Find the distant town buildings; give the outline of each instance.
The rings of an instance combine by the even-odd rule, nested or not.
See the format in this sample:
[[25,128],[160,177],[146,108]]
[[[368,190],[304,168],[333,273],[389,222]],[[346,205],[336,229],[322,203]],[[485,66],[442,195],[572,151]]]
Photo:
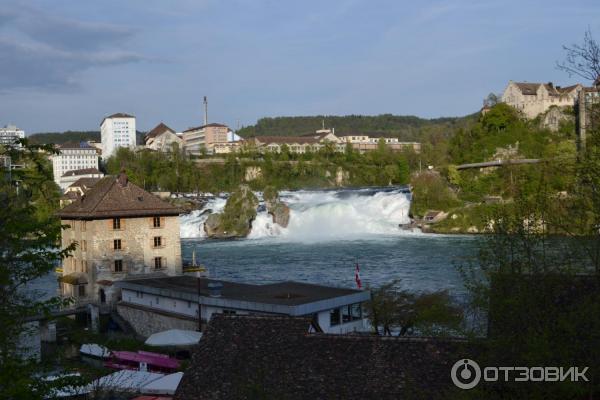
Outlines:
[[134,329],[139,335],[146,336],[162,331],[167,327],[180,329],[195,330],[199,327],[199,316],[204,327],[215,314],[240,315],[268,315],[305,316],[311,318],[319,331],[338,334],[368,330],[363,311],[363,303],[370,300],[370,291],[340,288],[297,282],[284,282],[261,285],[255,285],[188,276],[120,281],[116,284],[121,290],[121,301],[118,305],[118,312]]
[[62,224],[70,227],[62,231],[62,248],[77,241],[77,248],[68,258],[64,259],[60,277],[61,295],[68,297],[74,297],[77,305],[92,303],[100,304],[117,302],[119,290],[112,284],[116,281],[132,277],[177,275],[182,273],[181,250],[179,228],[179,215],[181,210],[151,194],[129,181],[125,173],[121,173],[118,177],[112,176],[105,177],[98,181],[89,189],[82,189],[81,194],[71,203],[58,212]]
[[339,142],[345,144],[350,143],[354,149],[359,151],[362,153],[369,151],[376,150],[381,140],[387,145],[387,147],[395,151],[412,150],[418,154],[421,150],[421,142],[402,142],[396,137],[391,137],[376,133],[369,134],[353,133],[339,134]]
[[76,182],[81,179],[88,178],[94,178],[98,179],[104,177],[104,173],[100,172],[97,168],[86,168],[84,169],[74,170],[68,171],[61,176],[59,185],[62,191],[66,191],[70,186]]
[[95,184],[100,181],[101,178],[87,177],[81,177],[78,179],[65,189],[64,195],[60,197],[60,209],[72,203],[81,199],[88,191],[92,189]]
[[179,149],[183,149],[183,140],[182,135],[178,135],[175,131],[163,123],[161,122],[154,128],[145,135],[145,148],[157,151],[166,152],[171,151],[174,143],[178,145]]
[[68,142],[58,146],[58,154],[51,156],[53,168],[54,181],[64,190],[77,179],[71,178],[78,173],[66,174],[71,171],[80,171],[85,170],[84,174],[88,174],[92,173],[94,178],[99,173],[98,169],[99,167],[97,150],[86,142]]
[[117,113],[104,118],[101,123],[102,158],[105,159],[109,158],[119,147],[134,148],[136,145],[136,120],[134,116],[123,113]]
[[[24,130],[18,128],[14,125],[7,125],[0,129],[0,145],[14,145],[17,140],[25,138],[25,134]],[[22,145],[18,144],[17,146],[19,147]]]
[[249,138],[243,142],[246,147],[253,147],[262,152],[273,152],[277,153],[281,152],[284,144],[291,153],[300,154],[311,152],[316,152],[328,145],[330,145],[334,151],[341,152],[345,151],[347,144],[351,145],[353,149],[362,153],[377,149],[380,141],[383,140],[387,147],[395,151],[400,151],[410,149],[419,153],[422,145],[418,142],[401,142],[397,137],[387,137],[381,134],[374,134],[356,133],[336,135],[334,130],[325,129],[321,129],[312,134],[308,134],[300,136],[258,136]]
[[185,151],[192,156],[199,156],[203,154],[215,154],[215,146],[229,142],[229,134],[230,130],[228,126],[220,123],[210,123],[183,131],[183,136]]
[[511,80],[504,91],[501,97],[501,101],[513,107],[521,112],[528,118],[532,119],[547,111],[553,106],[559,107],[574,106],[577,97],[582,88],[581,83],[566,87],[554,86],[552,82],[542,83],[515,82]]

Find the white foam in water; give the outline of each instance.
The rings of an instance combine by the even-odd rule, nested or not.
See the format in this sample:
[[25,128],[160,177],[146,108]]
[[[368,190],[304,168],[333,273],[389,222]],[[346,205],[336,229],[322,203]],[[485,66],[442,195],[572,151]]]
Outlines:
[[[389,191],[364,190],[281,192],[281,198],[291,209],[289,226],[285,228],[273,223],[271,216],[264,212],[259,212],[253,224],[249,239],[258,239],[274,237],[292,241],[305,241],[362,238],[371,235],[398,235],[404,233],[397,225],[411,222],[408,215],[410,203],[409,195],[400,189]],[[226,200],[217,198],[209,202],[204,208],[181,218],[181,236],[188,238],[201,238],[206,236],[202,226],[208,215],[204,210],[210,209],[214,212],[222,211]]]
[[189,214],[184,215],[180,217],[180,236],[183,238],[203,238],[207,236],[203,228],[204,223],[210,214],[216,212],[221,212],[226,204],[226,199],[216,197],[207,202],[205,206],[200,210],[195,210]]

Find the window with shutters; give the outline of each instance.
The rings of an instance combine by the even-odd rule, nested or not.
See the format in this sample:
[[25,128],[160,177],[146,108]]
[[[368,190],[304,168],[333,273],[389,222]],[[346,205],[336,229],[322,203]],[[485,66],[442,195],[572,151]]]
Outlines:
[[162,269],[162,257],[155,257],[154,260],[154,265],[155,269]]
[[81,297],[85,297],[86,294],[85,285],[78,285],[78,296]]
[[122,272],[123,270],[123,260],[114,260],[114,272]]
[[159,217],[153,217],[153,227],[156,228],[160,228],[161,226],[161,218]]
[[153,245],[155,248],[163,246],[162,245],[162,238],[159,236],[157,236],[153,238]]
[[121,250],[122,248],[122,244],[121,239],[114,239],[113,244],[114,251],[115,250]]
[[121,228],[121,218],[113,218],[112,222],[113,228],[113,230],[120,230]]

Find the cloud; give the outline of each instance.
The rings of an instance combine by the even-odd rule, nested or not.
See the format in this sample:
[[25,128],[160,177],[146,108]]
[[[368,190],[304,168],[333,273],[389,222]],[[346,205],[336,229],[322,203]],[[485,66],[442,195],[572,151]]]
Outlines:
[[0,84],[0,89],[5,92],[27,88],[34,89],[72,90],[79,87],[78,76],[87,69],[143,61],[146,57],[126,49],[127,41],[136,34],[132,29],[118,25],[87,22],[53,16],[35,9],[22,7],[15,7],[0,13]]

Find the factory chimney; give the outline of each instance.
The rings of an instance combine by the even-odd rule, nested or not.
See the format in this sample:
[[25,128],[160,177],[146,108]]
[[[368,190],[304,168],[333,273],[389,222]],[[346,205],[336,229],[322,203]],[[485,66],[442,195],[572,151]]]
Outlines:
[[207,96],[204,96],[204,125],[207,125],[208,123],[208,107]]

